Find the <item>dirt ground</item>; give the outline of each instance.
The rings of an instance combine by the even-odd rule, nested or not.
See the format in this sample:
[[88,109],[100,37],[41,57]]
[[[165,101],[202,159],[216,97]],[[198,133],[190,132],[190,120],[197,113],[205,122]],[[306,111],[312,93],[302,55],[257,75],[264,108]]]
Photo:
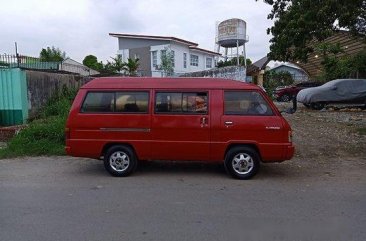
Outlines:
[[[324,173],[331,173],[331,170],[338,170],[346,166],[358,168],[366,169],[366,135],[361,133],[360,129],[366,130],[366,110],[357,108],[346,108],[328,107],[320,111],[313,110],[306,108],[301,104],[298,104],[298,110],[293,114],[282,113],[289,122],[293,130],[293,140],[296,147],[296,150],[293,164],[309,168],[317,168],[324,169]],[[292,103],[277,103],[276,104],[280,110],[291,107]]]

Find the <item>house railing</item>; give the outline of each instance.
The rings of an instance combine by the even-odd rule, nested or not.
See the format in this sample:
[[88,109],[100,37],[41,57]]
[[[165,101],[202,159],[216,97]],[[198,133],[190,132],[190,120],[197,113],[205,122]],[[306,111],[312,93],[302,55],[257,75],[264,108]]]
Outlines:
[[62,62],[42,62],[39,58],[22,55],[17,54],[19,55],[2,54],[1,56],[0,54],[0,69],[21,68],[27,69],[48,70],[55,70],[55,71],[59,70],[59,66]]

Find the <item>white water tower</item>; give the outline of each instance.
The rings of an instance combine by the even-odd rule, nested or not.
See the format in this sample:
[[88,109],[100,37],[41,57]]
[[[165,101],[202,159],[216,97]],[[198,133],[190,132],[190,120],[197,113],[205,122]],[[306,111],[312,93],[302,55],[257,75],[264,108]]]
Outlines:
[[216,29],[216,50],[219,54],[221,46],[224,50],[223,54],[225,61],[229,58],[237,58],[237,63],[239,66],[239,56],[242,55],[244,56],[244,65],[246,68],[246,56],[245,43],[249,42],[249,38],[246,34],[246,23],[243,19],[233,18],[221,22],[217,24]]

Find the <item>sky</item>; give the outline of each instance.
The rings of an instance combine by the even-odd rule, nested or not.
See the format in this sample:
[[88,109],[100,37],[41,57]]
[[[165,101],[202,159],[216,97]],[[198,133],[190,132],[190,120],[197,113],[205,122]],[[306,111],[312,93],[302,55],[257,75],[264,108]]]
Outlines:
[[171,36],[198,43],[199,47],[214,51],[215,41],[215,31],[216,23],[231,18],[240,18],[247,22],[247,35],[249,35],[249,41],[246,45],[247,57],[255,61],[263,57],[268,53],[270,37],[265,30],[273,25],[273,21],[266,18],[272,7],[262,1],[248,0],[232,0],[228,1],[216,0],[139,0],[132,1],[122,0],[63,0],[59,1],[51,0],[0,0],[0,14],[1,18],[0,31],[0,54],[15,54],[14,42],[18,43],[18,52],[23,55],[38,57],[41,49],[50,46],[55,46],[66,52],[67,56],[77,61],[81,62],[86,55],[92,54],[104,62],[117,53],[118,47],[117,38],[111,37],[108,33],[120,33]]

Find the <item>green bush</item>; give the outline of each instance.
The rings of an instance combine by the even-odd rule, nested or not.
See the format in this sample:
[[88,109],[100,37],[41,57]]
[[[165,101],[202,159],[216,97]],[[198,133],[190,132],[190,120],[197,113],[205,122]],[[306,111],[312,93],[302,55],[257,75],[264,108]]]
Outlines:
[[37,118],[32,121],[13,138],[8,143],[7,148],[0,150],[0,157],[30,156],[45,155],[64,155],[64,131],[65,125],[72,101],[76,94],[76,90],[71,90],[64,88],[61,93],[55,94],[47,103],[40,112]]
[[264,75],[263,87],[265,88],[268,95],[271,96],[273,95],[273,91],[274,91],[276,87],[281,86],[287,86],[293,84],[294,82],[292,75],[288,72],[284,71],[279,72],[271,71],[267,71]]

